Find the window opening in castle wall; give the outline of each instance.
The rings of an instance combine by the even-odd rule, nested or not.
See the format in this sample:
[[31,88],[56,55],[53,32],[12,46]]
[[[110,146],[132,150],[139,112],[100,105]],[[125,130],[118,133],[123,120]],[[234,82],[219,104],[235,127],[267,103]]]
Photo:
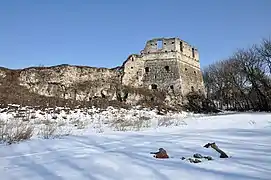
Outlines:
[[156,84],[152,84],[151,87],[151,89],[157,89],[157,85]]
[[157,49],[162,49],[163,44],[162,41],[163,40],[158,40],[157,43]]
[[169,72],[169,66],[166,66],[164,67],[167,72]]
[[182,53],[183,49],[183,44],[180,40],[180,50]]
[[194,92],[194,86],[191,86],[191,91]]

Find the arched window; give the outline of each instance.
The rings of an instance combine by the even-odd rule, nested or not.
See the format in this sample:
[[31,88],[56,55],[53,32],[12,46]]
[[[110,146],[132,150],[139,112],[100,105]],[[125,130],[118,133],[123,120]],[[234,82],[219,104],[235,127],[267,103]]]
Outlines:
[[145,72],[148,73],[149,71],[149,67],[145,67]]

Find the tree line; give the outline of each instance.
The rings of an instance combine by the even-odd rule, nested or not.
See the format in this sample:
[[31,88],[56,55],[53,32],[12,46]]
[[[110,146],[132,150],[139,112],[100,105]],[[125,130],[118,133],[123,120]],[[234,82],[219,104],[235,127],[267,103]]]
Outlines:
[[227,58],[214,63],[203,69],[203,77],[205,85],[207,99],[214,103],[218,109],[225,109],[243,111],[251,110],[256,111],[271,111],[271,38],[266,38],[261,40],[261,42],[253,45],[245,49],[239,49]]

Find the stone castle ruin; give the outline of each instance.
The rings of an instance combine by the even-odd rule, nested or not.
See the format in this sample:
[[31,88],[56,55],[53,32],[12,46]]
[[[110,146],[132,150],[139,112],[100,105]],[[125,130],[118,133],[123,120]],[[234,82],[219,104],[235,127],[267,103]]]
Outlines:
[[204,92],[204,87],[202,74],[200,68],[199,55],[198,50],[190,45],[186,42],[177,38],[159,38],[147,41],[144,50],[142,50],[140,54],[133,54],[125,61],[124,66],[124,75],[122,79],[122,82],[124,85],[136,87],[143,87],[151,89],[159,89],[164,90],[168,92],[177,96],[183,96],[192,91]]
[[31,67],[23,69],[13,70],[0,67],[0,101],[8,103],[27,103],[29,104],[37,102],[37,96],[43,101],[43,97],[57,98],[69,100],[84,101],[92,101],[96,98],[101,98],[107,101],[118,100],[125,101],[130,104],[135,104],[141,100],[154,99],[151,96],[160,90],[166,93],[165,100],[166,104],[182,104],[186,94],[192,91],[204,92],[204,87],[202,75],[200,70],[199,55],[197,49],[193,47],[186,42],[177,38],[160,38],[147,41],[144,49],[138,54],[133,54],[129,56],[122,66],[114,68],[100,68],[83,66],[65,65],[67,64],[48,67]]

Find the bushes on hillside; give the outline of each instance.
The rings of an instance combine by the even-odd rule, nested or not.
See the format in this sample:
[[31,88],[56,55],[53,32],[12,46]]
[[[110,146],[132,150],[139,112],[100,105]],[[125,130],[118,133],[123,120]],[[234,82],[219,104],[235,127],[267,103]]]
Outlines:
[[191,92],[187,94],[186,97],[187,102],[185,103],[184,108],[189,111],[197,113],[217,113],[221,111],[219,110],[218,110],[213,102],[205,97],[203,94],[195,92]]

